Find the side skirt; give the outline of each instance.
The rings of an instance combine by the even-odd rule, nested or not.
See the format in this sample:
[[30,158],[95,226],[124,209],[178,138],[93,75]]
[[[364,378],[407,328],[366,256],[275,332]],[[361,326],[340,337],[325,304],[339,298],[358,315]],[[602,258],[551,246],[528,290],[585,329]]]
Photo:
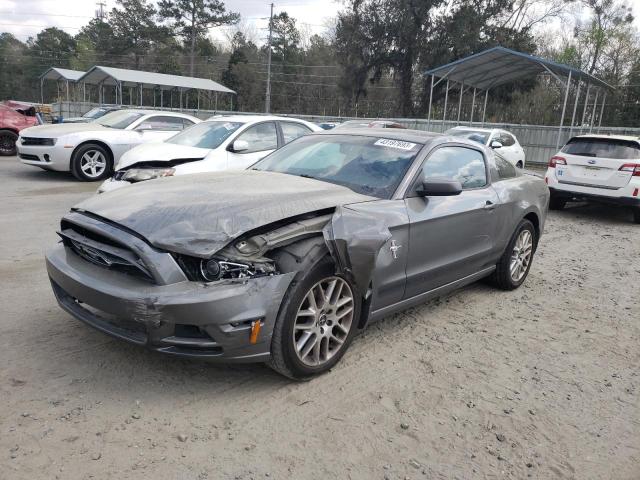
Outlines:
[[419,304],[423,303],[472,283],[491,274],[495,270],[496,266],[491,266],[480,271],[450,283],[441,286],[434,289],[400,301],[371,312],[369,322],[377,321],[392,314],[409,308]]

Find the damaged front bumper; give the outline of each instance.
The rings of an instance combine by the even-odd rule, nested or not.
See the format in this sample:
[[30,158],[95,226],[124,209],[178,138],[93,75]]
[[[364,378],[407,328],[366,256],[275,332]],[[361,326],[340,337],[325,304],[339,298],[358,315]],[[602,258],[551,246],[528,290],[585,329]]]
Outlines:
[[[258,362],[269,360],[272,331],[282,299],[295,273],[236,280],[225,280],[209,283],[183,281],[166,285],[153,285],[138,278],[91,264],[62,244],[58,244],[46,256],[47,268],[56,298],[62,308],[83,322],[114,337],[164,353],[185,357],[196,357],[227,362]],[[251,343],[251,326],[260,321],[260,333],[255,343]]]

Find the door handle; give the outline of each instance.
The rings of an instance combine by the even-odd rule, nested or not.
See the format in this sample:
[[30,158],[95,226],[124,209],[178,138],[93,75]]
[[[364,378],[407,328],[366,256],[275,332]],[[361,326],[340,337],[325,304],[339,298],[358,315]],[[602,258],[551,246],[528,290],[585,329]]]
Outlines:
[[495,209],[496,205],[492,202],[488,200],[487,200],[483,208],[484,209],[489,211]]

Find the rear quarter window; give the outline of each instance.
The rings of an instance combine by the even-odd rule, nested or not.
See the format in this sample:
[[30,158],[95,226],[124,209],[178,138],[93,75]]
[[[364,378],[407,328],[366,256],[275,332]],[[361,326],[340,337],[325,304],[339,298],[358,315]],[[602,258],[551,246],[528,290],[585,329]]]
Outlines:
[[594,138],[573,138],[560,150],[564,153],[580,156],[619,159],[636,159],[640,158],[640,145],[634,142],[618,139]]

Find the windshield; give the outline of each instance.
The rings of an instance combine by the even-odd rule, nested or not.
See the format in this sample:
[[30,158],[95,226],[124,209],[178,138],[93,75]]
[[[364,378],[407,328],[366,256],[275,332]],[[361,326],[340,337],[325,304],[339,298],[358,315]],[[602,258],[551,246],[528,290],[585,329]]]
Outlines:
[[103,108],[98,107],[93,109],[92,109],[83,115],[83,117],[88,118],[95,119],[100,117],[104,115],[107,111],[107,110]]
[[337,135],[313,135],[301,137],[279,149],[253,166],[255,170],[271,171],[312,178],[348,187],[355,192],[380,198],[390,198],[401,181],[422,145],[410,142],[373,137],[335,134]]
[[240,122],[208,121],[194,125],[169,139],[167,143],[200,148],[210,149],[214,149],[221,145],[230,135],[244,124]]
[[562,152],[573,155],[582,156],[616,159],[636,159],[640,158],[640,145],[634,142],[617,139],[595,138],[573,138],[562,148]]
[[481,144],[485,145],[490,135],[490,132],[481,131],[473,130],[460,130],[452,129],[444,133],[452,136],[459,137],[463,137]]
[[96,122],[97,123],[107,127],[118,129],[125,129],[135,121],[145,115],[141,112],[121,111],[115,111],[107,114],[99,118]]

